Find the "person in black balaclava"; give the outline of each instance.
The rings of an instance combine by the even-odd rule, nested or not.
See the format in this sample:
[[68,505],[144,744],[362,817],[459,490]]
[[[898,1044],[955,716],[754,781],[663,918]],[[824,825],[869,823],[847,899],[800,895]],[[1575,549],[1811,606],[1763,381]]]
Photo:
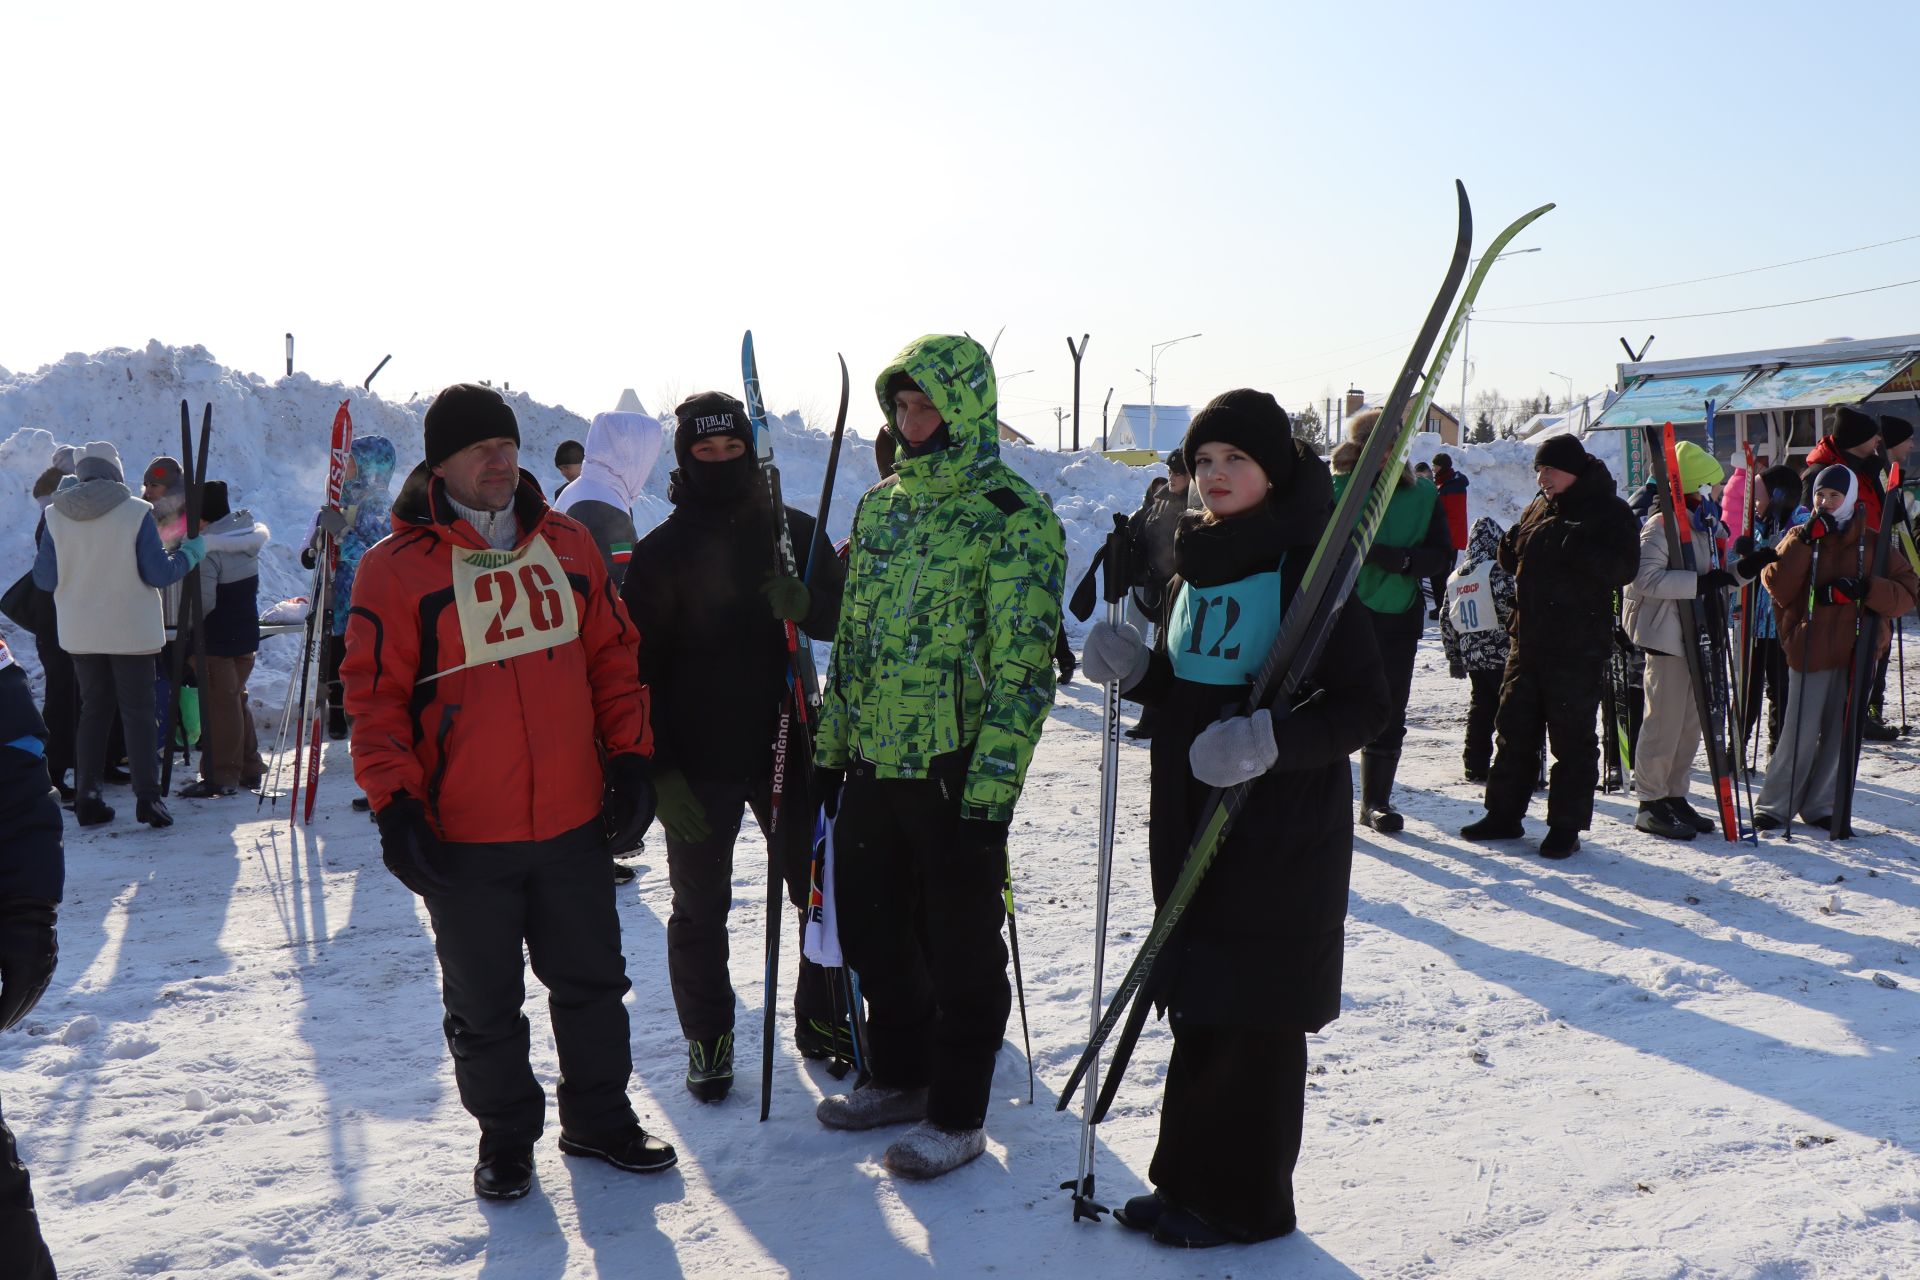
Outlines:
[[[635,546],[621,593],[641,634],[640,679],[651,691],[655,778],[673,896],[667,933],[669,978],[689,1052],[687,1088],[702,1100],[719,1101],[731,1089],[734,995],[728,972],[727,914],[731,900],[734,846],[745,806],[751,805],[763,832],[770,826],[773,749],[788,678],[787,622],[813,637],[831,638],[838,618],[845,569],[811,516],[787,506],[784,514],[800,577],[778,572],[774,522],[754,454],[751,428],[745,407],[732,396],[710,391],[685,400],[674,412],[673,444],[677,466],[668,489],[674,511]],[[814,822],[806,758],[797,748],[788,754],[778,850],[770,850],[796,906],[805,906]],[[796,1037],[803,1056],[851,1061],[852,1044],[834,1009],[826,970],[801,959],[795,999]]]

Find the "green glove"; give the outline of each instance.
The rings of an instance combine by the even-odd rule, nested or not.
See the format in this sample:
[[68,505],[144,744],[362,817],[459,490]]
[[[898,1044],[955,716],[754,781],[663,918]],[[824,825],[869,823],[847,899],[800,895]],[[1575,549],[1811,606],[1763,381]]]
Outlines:
[[762,582],[761,591],[767,597],[773,615],[780,620],[798,623],[807,615],[810,603],[810,591],[801,580],[771,571]]
[[692,791],[683,773],[676,769],[660,773],[654,780],[658,819],[669,836],[677,842],[691,844],[706,840],[712,834],[703,807]]

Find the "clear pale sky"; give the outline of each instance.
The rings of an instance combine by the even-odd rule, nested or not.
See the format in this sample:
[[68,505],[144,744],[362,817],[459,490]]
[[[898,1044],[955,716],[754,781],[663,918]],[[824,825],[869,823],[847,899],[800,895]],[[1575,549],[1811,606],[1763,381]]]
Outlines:
[[[1587,391],[1612,383],[1620,336],[1658,335],[1654,358],[1920,330],[1920,285],[1805,306],[1696,320],[1636,319],[1789,300],[1920,278],[1920,240],[1728,280],[1545,308],[1491,309],[1741,270],[1920,233],[1908,126],[1920,110],[1920,4],[1734,4],[1063,4],[983,0],[966,6],[901,3],[10,5],[0,10],[0,114],[7,122],[0,364],[19,373],[78,349],[200,342],[228,365],[275,376],[291,329],[303,372],[355,382],[390,351],[378,388],[392,397],[485,377],[591,414],[632,385],[656,413],[666,392],[738,388],[738,336],[753,327],[769,403],[831,421],[841,350],[854,374],[853,424],[871,434],[877,368],[916,334],[963,330],[999,343],[1004,417],[1046,444],[1072,387],[1066,335],[1092,334],[1083,383],[1083,441],[1098,430],[1101,398],[1145,402],[1149,345],[1200,330],[1160,358],[1160,401],[1197,404],[1231,385],[1264,386],[1295,409],[1355,384],[1383,391],[1439,278],[1453,232],[1451,179],[1467,182],[1481,243],[1527,207],[1559,202],[1520,242],[1543,250],[1502,264],[1482,298],[1486,319],[1625,319],[1593,326],[1472,325],[1473,389]],[[1458,401],[1457,363],[1440,399]]]

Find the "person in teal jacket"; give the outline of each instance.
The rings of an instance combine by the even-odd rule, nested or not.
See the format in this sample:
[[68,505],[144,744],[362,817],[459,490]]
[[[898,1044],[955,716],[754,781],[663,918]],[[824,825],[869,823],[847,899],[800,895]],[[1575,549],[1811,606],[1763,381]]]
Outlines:
[[1065,569],[1064,534],[1048,503],[999,457],[994,373],[987,352],[969,337],[928,335],[910,344],[879,375],[875,388],[897,449],[894,474],[864,495],[854,515],[847,580],[825,687],[815,756],[827,798],[844,778],[835,825],[835,891],[842,951],[869,1004],[870,1084],[823,1100],[817,1115],[829,1127],[854,1130],[918,1120],[885,1154],[886,1168],[905,1177],[935,1177],[981,1154],[993,1067],[1011,1005],[1002,935],[1008,826],[1055,690],[1053,659]]

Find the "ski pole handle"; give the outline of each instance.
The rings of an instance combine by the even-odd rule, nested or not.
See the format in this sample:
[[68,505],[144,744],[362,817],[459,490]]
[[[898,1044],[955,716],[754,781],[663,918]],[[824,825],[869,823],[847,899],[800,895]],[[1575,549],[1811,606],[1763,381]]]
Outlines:
[[1129,522],[1127,515],[1115,513],[1113,530],[1108,534],[1102,553],[1103,572],[1102,599],[1110,605],[1122,601],[1132,578],[1132,561],[1128,528]]

